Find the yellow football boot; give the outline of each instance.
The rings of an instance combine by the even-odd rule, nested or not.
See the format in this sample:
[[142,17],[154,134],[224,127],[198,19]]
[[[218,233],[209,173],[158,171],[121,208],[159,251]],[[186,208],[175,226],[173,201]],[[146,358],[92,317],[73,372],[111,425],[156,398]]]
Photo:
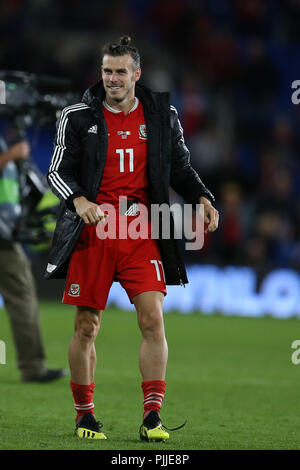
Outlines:
[[186,421],[180,426],[176,428],[170,429],[166,428],[162,423],[159,414],[156,410],[151,410],[150,412],[143,421],[143,423],[140,428],[140,439],[145,441],[152,442],[166,442],[169,438],[169,433],[166,431],[174,431],[179,429],[186,425]]
[[150,442],[164,442],[169,439],[169,434],[166,432],[161,424],[153,428],[148,428],[144,423],[140,428],[140,439],[143,440]]
[[75,435],[80,438],[87,439],[102,440],[107,438],[101,429],[102,425],[98,420],[98,423],[92,413],[86,413],[77,424],[75,431]]

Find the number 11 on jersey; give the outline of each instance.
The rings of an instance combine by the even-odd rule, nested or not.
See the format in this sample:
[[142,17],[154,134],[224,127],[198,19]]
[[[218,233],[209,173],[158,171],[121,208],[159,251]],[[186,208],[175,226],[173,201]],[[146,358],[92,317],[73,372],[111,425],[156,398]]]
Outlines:
[[133,172],[134,170],[134,155],[132,147],[131,149],[122,149],[116,149],[116,153],[119,154],[120,158],[120,172],[125,172],[125,153],[129,155],[129,172]]

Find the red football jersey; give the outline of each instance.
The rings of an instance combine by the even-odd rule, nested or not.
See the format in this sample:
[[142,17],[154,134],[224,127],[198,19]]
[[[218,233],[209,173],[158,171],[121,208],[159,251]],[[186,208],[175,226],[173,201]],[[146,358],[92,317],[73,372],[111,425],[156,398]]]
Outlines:
[[105,167],[97,199],[97,204],[103,204],[108,203],[118,207],[119,197],[122,196],[128,199],[137,199],[142,203],[148,207],[148,203],[147,190],[148,186],[147,173],[147,137],[145,121],[142,105],[136,97],[135,105],[126,116],[122,111],[117,111],[107,105],[107,103],[103,103],[103,110],[108,132],[108,147]]

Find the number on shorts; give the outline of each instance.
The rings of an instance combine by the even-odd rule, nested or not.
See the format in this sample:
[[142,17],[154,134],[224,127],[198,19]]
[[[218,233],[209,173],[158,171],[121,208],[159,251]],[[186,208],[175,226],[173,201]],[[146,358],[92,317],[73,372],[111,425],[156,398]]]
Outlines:
[[150,260],[150,263],[154,265],[155,267],[157,279],[159,281],[161,281],[163,276],[163,278],[164,282],[165,280],[165,276],[163,267],[162,262],[161,260]]

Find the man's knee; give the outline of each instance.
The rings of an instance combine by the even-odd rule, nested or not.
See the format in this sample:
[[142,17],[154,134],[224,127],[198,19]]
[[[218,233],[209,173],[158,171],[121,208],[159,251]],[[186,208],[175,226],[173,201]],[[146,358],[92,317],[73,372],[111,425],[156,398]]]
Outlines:
[[101,318],[102,311],[86,307],[77,307],[76,319],[75,324],[75,333],[79,338],[82,343],[90,344],[94,342],[100,328]]
[[151,307],[143,309],[138,312],[138,321],[140,329],[144,337],[151,337],[154,339],[158,339],[164,335],[164,331],[163,316],[162,311],[159,305],[154,305]]

